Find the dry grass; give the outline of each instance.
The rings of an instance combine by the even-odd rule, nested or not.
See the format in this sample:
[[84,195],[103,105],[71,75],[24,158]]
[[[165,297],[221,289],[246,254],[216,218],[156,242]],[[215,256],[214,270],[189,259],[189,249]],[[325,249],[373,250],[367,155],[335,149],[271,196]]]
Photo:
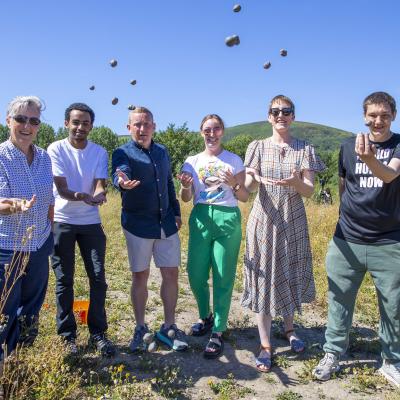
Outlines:
[[[86,327],[79,327],[80,335],[78,341],[81,352],[79,359],[69,359],[56,335],[55,315],[54,275],[51,270],[49,288],[40,320],[40,336],[33,348],[21,350],[18,354],[18,363],[6,372],[5,380],[13,390],[12,399],[92,399],[105,398],[109,399],[136,398],[180,397],[189,381],[180,382],[179,368],[162,372],[153,365],[146,369],[143,366],[153,362],[151,358],[128,358],[121,368],[121,361],[102,359],[86,347],[88,333]],[[106,269],[108,285],[107,308],[110,336],[118,344],[128,344],[134,324],[129,297],[130,279],[125,243],[120,224],[120,196],[110,192],[108,203],[101,210],[104,228],[108,238],[106,262]],[[310,202],[306,205],[308,216],[318,297],[315,306],[323,315],[326,311],[327,286],[324,262],[327,245],[332,236],[338,213],[337,206],[321,206]],[[357,309],[357,319],[374,326],[378,319],[375,291],[368,277],[361,288]],[[81,258],[77,255],[77,265],[75,283],[75,298],[88,298],[88,282]],[[161,309],[156,300],[160,284],[152,280],[149,285],[150,290],[149,309],[151,316],[150,324],[155,327],[162,318]],[[188,237],[188,219],[192,204],[182,204],[183,226],[180,233],[182,245],[182,264],[185,265]],[[187,285],[182,284],[178,309],[193,309],[193,299]],[[240,291],[242,284],[242,263],[244,248],[244,239],[240,251],[237,279],[235,288]],[[245,226],[250,210],[250,204],[242,204],[243,239],[245,234]],[[186,280],[186,275],[182,272],[181,279]],[[137,371],[141,371],[141,376],[136,376]]]

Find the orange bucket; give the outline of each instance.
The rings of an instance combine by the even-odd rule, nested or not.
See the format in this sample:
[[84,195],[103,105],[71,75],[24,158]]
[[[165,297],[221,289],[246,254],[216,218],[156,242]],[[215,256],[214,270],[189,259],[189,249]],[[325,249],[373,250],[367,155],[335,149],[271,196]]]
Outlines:
[[74,300],[73,307],[73,311],[77,318],[79,323],[85,325],[87,325],[87,321],[89,305],[90,304],[89,300]]

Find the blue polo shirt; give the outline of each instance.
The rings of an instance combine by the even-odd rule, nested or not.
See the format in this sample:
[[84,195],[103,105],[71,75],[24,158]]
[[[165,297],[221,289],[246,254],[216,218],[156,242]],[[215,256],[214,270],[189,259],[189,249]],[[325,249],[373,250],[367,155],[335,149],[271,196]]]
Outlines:
[[[112,173],[113,185],[121,192],[122,202],[121,224],[124,229],[136,236],[144,238],[155,239],[161,238],[161,227],[167,237],[177,232],[175,216],[180,216],[180,207],[176,195],[172,176],[170,159],[167,150],[163,145],[153,142],[148,150],[132,140],[113,151],[112,157]],[[130,190],[122,190],[118,184],[117,168],[122,171],[132,180],[139,180],[141,184]]]

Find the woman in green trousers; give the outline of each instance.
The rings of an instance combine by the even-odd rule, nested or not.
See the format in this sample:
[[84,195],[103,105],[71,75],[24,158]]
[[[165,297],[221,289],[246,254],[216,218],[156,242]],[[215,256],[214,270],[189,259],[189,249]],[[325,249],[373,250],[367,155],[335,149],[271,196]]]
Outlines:
[[[204,151],[194,156],[188,157],[183,166],[179,178],[181,182],[181,198],[185,203],[193,199],[194,206],[189,219],[189,238],[188,261],[187,267],[190,284],[198,305],[199,313],[199,319],[192,327],[192,335],[197,336],[202,336],[212,329],[211,337],[204,350],[204,357],[209,358],[216,358],[223,352],[223,345],[222,334],[226,329],[237,265],[237,261],[241,239],[241,215],[238,206],[238,200],[245,202],[249,195],[244,187],[245,169],[239,156],[223,149],[222,144],[222,139],[224,132],[224,124],[221,118],[215,114],[210,114],[203,118],[200,128],[201,134],[204,140],[205,147]],[[213,292],[213,313],[210,312],[210,292],[208,283],[210,268],[212,272]]]

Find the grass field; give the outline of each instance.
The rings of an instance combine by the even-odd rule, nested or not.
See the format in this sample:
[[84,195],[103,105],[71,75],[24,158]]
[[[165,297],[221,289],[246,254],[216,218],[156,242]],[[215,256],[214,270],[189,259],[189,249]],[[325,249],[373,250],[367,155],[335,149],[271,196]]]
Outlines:
[[[50,270],[50,281],[48,293],[41,314],[40,334],[34,346],[30,348],[21,350],[7,366],[4,377],[10,388],[10,397],[14,399],[109,399],[158,398],[162,397],[175,398],[191,398],[184,395],[186,386],[190,386],[190,378],[183,379],[178,366],[158,367],[153,358],[141,357],[132,358],[126,351],[134,326],[133,315],[129,298],[130,278],[125,243],[120,226],[120,198],[116,193],[110,193],[108,202],[101,210],[103,223],[108,239],[106,267],[108,285],[107,308],[109,327],[109,336],[119,347],[122,357],[103,359],[86,347],[88,335],[87,327],[79,326],[79,343],[81,350],[79,357],[71,358],[67,356],[62,344],[56,334],[55,317],[54,274]],[[314,270],[317,289],[317,299],[312,307],[324,322],[326,314],[327,283],[324,268],[324,260],[327,246],[333,232],[338,213],[337,206],[321,206],[310,201],[306,203],[314,262]],[[182,211],[184,224],[180,233],[182,244],[182,268],[180,296],[177,313],[188,313],[195,319],[196,311],[184,270],[188,237],[187,221],[191,208],[191,204],[182,204]],[[362,287],[358,300],[355,318],[359,323],[375,329],[378,321],[376,298],[374,286],[368,277]],[[210,375],[208,384],[210,391],[207,398],[237,398],[246,396],[246,392],[230,391],[235,378],[228,378],[216,384]],[[159,282],[152,279],[149,283],[150,295],[148,306],[151,327],[156,328],[163,318],[161,303],[158,294]],[[77,267],[75,283],[75,298],[88,298],[88,283],[81,259],[77,255]],[[242,271],[241,262],[244,249],[242,240],[235,291],[240,293],[242,286]],[[242,204],[243,234],[250,208],[250,204]],[[231,324],[231,329],[241,329],[248,322],[243,320]],[[230,392],[229,397],[221,397],[221,389]],[[281,360],[283,368],[287,365]],[[193,352],[200,350],[194,347]]]

